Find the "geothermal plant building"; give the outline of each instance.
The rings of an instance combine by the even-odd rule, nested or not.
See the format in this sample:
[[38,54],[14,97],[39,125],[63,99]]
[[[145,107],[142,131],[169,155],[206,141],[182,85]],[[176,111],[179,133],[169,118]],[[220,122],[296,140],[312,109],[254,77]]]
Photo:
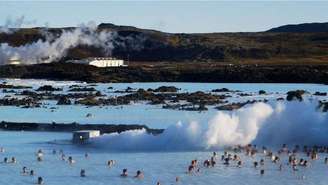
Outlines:
[[18,59],[9,59],[7,62],[7,64],[12,65],[21,65],[21,61]]
[[112,58],[97,57],[95,58],[89,58],[78,60],[69,60],[65,62],[81,64],[90,65],[98,67],[116,67],[127,66],[124,62],[124,60]]

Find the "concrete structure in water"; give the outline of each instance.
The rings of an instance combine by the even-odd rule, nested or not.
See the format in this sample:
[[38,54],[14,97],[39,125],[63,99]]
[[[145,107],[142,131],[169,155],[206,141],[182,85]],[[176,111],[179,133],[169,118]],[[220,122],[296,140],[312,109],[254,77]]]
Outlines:
[[73,134],[73,139],[72,139],[74,143],[84,143],[86,142],[91,138],[99,137],[100,135],[100,131],[98,130],[81,130],[79,131],[74,131]]
[[65,62],[81,64],[90,65],[98,67],[120,67],[127,66],[127,65],[124,61],[124,60],[114,58],[104,57],[92,57],[88,58],[79,60],[69,60]]

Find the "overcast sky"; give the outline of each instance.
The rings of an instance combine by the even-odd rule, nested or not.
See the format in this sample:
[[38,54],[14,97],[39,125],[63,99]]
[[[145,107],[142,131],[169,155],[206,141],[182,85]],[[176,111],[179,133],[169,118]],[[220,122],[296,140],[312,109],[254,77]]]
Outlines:
[[315,2],[311,1],[242,1],[137,1],[111,1],[103,2],[97,1],[90,2],[77,0],[69,2],[63,1],[58,2],[44,1],[28,1],[16,2],[14,1],[0,2],[0,25],[4,25],[10,21],[12,26],[19,22],[14,21],[24,16],[23,27],[44,26],[46,25],[52,27],[75,26],[82,23],[93,21],[98,24],[102,22],[112,23],[122,25],[130,25],[142,28],[154,29],[169,32],[232,32],[261,31],[285,24],[294,24],[308,22],[328,22],[328,1]]

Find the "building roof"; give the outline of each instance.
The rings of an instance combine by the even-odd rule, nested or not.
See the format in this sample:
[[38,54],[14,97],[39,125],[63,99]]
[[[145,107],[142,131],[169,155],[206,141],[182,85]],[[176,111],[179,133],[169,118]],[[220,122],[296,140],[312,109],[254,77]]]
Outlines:
[[123,59],[119,59],[111,57],[88,57],[87,60],[121,60]]
[[75,131],[72,133],[85,133],[96,132],[100,132],[100,130],[78,130],[80,131]]

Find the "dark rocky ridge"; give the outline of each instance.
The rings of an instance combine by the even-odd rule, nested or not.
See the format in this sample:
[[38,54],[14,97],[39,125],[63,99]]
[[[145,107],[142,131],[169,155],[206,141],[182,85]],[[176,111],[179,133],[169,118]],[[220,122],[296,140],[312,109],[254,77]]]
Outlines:
[[275,28],[273,28],[267,31],[268,32],[280,32],[300,33],[304,33],[309,32],[307,33],[324,32],[328,32],[328,22],[324,23],[312,23],[296,24],[286,25]]
[[37,123],[15,122],[7,122],[3,121],[1,122],[0,123],[0,130],[15,131],[37,131],[60,132],[71,132],[81,130],[100,130],[101,134],[108,133],[113,133],[117,132],[119,133],[130,130],[136,130],[145,129],[148,133],[153,134],[159,134],[163,132],[163,129],[151,129],[144,125],[126,125],[120,124],[122,125],[102,124],[83,124],[73,123],[69,124],[57,123]]
[[58,63],[52,63],[48,64],[44,64],[20,66],[14,66],[10,65],[4,66],[0,66],[0,78],[25,78],[63,80],[73,80],[91,82],[234,82],[285,83],[328,83],[328,65],[284,65],[280,66],[274,65],[263,65],[251,64],[245,65],[241,64],[229,65],[220,65],[216,66],[205,64],[201,65],[197,64],[182,66],[173,66],[169,67],[155,66],[150,67],[140,66],[133,66],[121,68],[99,68],[85,65]]
[[[113,24],[103,23],[98,26],[98,31],[106,30],[117,32],[118,38],[122,44],[116,44],[112,54],[115,57],[127,59],[128,58],[132,61],[150,61],[154,62],[165,61],[185,62],[183,61],[210,61],[218,62],[233,61],[243,59],[268,59],[276,57],[284,57],[294,59],[303,57],[328,56],[327,47],[328,49],[328,32],[318,32],[318,29],[311,29],[304,31],[300,28],[298,30],[293,29],[293,33],[288,32],[281,28],[272,29],[268,32],[240,33],[206,33],[200,34],[166,33],[158,31],[137,28],[129,26],[118,26]],[[0,43],[7,43],[12,46],[19,46],[30,43],[35,42],[40,39],[45,41],[45,37],[42,33],[45,28],[23,28],[11,34],[0,33]],[[95,57],[105,55],[100,49],[92,46],[78,46],[69,50],[66,57],[61,60],[72,59],[76,59],[88,57]],[[60,36],[63,30],[73,30],[73,26],[68,28],[50,28],[46,30],[51,33],[56,37]],[[320,26],[325,27],[323,22]]]

